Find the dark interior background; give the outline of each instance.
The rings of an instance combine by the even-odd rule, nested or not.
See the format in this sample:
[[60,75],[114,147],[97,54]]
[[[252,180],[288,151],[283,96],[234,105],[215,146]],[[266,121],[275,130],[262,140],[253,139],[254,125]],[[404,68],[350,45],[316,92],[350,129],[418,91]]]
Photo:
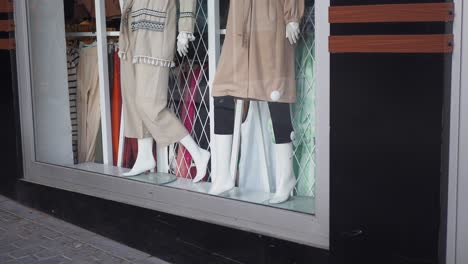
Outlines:
[[[16,198],[23,203],[153,254],[166,260],[181,263],[364,263],[421,264],[438,263],[441,204],[441,169],[442,147],[447,141],[441,131],[449,125],[443,110],[448,105],[446,96],[450,89],[450,56],[439,54],[331,54],[331,65],[331,253],[267,237],[86,196],[20,182],[21,168],[15,78],[11,78],[12,56],[8,51],[0,51],[2,89],[0,96],[0,117],[3,123],[0,135],[5,147],[0,153],[4,165],[0,177],[0,193]],[[451,32],[451,27],[441,23],[332,25],[332,34],[425,34]],[[332,5],[441,2],[426,0],[422,1],[331,0]]]

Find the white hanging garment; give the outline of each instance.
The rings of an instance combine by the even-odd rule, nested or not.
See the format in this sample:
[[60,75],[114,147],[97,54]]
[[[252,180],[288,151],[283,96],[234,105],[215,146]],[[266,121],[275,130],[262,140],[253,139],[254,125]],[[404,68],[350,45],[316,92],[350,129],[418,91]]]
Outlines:
[[273,152],[273,136],[269,127],[271,121],[268,103],[266,102],[251,101],[247,117],[241,128],[241,147],[239,165],[239,181],[238,185],[240,189],[265,192],[275,192],[276,167],[275,156]]

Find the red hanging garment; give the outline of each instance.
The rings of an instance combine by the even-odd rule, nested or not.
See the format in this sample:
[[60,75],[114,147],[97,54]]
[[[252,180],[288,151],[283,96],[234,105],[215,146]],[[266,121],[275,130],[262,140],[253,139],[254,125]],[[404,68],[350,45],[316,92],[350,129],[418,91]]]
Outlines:
[[[124,141],[123,157],[122,164],[122,168],[126,168],[131,169],[134,165],[136,161],[138,154],[138,140],[135,138],[126,138],[125,136]],[[157,156],[156,153],[156,144],[153,144],[153,156],[156,161]]]
[[122,104],[121,85],[120,74],[120,59],[118,56],[118,49],[115,50],[114,57],[114,74],[113,79],[114,77],[113,85],[114,83],[111,101],[112,106],[111,109],[112,136],[113,162],[114,166],[117,166],[120,135],[121,118]]
[[124,138],[124,143],[123,158],[122,167],[125,168],[131,168],[133,167],[137,157],[138,150],[138,146],[137,139],[131,138]]

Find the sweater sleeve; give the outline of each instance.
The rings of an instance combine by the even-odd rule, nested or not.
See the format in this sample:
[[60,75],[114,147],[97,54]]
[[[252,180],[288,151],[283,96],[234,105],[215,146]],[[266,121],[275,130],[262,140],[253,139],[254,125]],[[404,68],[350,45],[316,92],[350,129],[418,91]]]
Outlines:
[[304,6],[304,0],[284,0],[284,19],[286,24],[290,23],[291,22],[295,22],[300,23],[301,20],[303,16],[305,7]]
[[196,19],[196,8],[197,0],[180,0],[180,4],[179,27],[179,32],[184,32],[193,33]]

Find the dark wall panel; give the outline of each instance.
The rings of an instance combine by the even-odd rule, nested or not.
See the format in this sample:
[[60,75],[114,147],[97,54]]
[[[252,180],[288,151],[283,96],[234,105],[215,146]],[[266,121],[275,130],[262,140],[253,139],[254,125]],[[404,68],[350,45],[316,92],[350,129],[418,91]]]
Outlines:
[[[437,256],[440,207],[439,199],[443,86],[445,82],[444,69],[447,58],[442,55],[361,55],[332,55],[331,116],[331,191],[333,252],[345,259],[349,256],[378,263],[435,263]],[[353,238],[349,232],[361,229],[362,235]]]

